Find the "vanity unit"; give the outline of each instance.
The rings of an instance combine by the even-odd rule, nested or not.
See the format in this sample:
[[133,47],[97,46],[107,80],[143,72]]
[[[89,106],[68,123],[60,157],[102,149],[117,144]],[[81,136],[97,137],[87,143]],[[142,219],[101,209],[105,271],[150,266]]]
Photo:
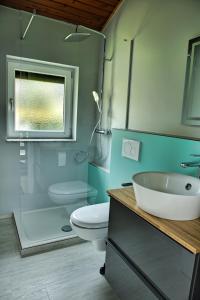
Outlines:
[[132,187],[108,191],[111,199],[108,236],[106,249],[105,276],[107,280],[122,300],[151,300],[155,299],[190,300],[200,300],[200,219],[189,221],[172,221],[156,217],[149,214],[138,208],[136,204],[134,193]]

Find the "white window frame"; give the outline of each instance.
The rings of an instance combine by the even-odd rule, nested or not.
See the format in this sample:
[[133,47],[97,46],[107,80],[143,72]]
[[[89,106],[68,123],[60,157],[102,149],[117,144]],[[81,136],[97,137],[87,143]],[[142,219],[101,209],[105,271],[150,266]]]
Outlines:
[[[10,141],[76,141],[77,121],[78,93],[79,67],[37,60],[7,55],[6,57],[7,65],[7,136],[6,140]],[[64,131],[42,131],[38,130],[30,131],[15,131],[15,71],[22,71],[35,73],[40,74],[52,75],[57,76],[64,77],[65,87],[64,96]]]

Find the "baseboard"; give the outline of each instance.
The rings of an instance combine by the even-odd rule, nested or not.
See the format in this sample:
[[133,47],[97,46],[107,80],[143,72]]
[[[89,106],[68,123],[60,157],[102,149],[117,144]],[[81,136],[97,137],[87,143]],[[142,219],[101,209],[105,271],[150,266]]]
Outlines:
[[11,219],[13,217],[13,213],[8,214],[0,215],[0,220],[7,219]]

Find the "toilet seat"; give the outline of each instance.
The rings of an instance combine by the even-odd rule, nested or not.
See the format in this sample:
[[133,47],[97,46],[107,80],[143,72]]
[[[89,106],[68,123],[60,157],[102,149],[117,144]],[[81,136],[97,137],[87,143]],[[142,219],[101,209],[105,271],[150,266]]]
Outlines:
[[70,218],[70,222],[72,229],[76,232],[79,237],[85,240],[91,241],[99,251],[105,251],[107,234],[108,230],[109,208],[109,202],[105,203],[97,204],[84,207],[80,208],[76,210],[72,213]]
[[76,210],[72,213],[71,218],[71,222],[76,226],[87,229],[97,229],[106,228],[108,227],[109,209],[109,201],[105,203],[97,204],[83,207]]

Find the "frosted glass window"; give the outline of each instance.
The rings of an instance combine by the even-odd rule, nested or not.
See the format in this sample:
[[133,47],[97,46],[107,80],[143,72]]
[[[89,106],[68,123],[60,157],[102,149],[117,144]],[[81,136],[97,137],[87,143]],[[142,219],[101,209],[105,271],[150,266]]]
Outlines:
[[64,93],[65,81],[63,77],[52,76],[41,74],[32,73],[26,72],[15,71],[15,130],[20,131],[56,131],[60,132],[64,131]]
[[39,141],[41,140],[76,141],[77,116],[78,98],[78,83],[79,69],[77,66],[73,66],[25,58],[6,55],[7,63],[7,140]]

